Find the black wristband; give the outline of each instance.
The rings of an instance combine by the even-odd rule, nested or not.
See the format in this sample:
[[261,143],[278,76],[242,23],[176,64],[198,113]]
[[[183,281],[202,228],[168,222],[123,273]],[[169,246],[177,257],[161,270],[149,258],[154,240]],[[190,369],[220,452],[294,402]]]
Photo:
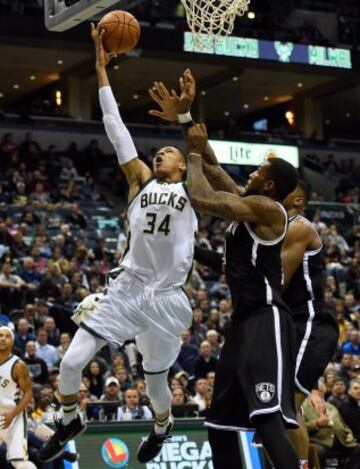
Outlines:
[[186,129],[193,127],[195,124],[196,123],[192,120],[189,122],[185,123],[181,123],[180,125],[183,130]]
[[201,248],[195,245],[194,255],[194,259],[201,264],[205,266],[209,267],[218,273],[223,273],[223,264],[224,260],[223,255],[214,251],[207,249]]

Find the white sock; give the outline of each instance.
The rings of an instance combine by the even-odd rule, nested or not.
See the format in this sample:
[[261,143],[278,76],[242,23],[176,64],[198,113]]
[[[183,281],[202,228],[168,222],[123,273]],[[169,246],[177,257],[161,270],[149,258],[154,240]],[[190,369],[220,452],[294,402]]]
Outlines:
[[75,403],[68,404],[64,404],[62,405],[63,409],[63,424],[66,425],[67,425],[73,420],[77,417],[77,402],[73,402]]
[[169,413],[169,416],[164,419],[160,421],[159,422],[156,418],[155,421],[154,430],[156,434],[160,435],[164,435],[165,434],[168,427],[169,422],[173,422],[173,418]]

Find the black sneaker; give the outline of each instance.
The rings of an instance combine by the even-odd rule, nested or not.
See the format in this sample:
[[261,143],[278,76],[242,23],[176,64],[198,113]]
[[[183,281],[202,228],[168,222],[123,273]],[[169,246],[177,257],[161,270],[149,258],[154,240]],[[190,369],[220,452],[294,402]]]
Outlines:
[[173,420],[170,420],[165,433],[161,435],[155,433],[154,425],[150,433],[141,443],[138,449],[137,454],[137,458],[140,463],[146,463],[150,461],[156,457],[160,452],[165,441],[166,440],[171,437],[170,432],[173,426]]
[[68,451],[64,451],[62,454],[62,459],[66,460],[67,461],[72,463],[77,461],[79,458],[79,454],[77,453],[73,453]]
[[79,414],[78,414],[76,418],[71,421],[68,425],[64,425],[61,420],[55,420],[55,424],[56,428],[55,432],[49,440],[50,441],[46,442],[38,452],[38,459],[42,462],[49,462],[55,459],[61,455],[64,451],[64,449],[68,441],[81,434],[86,430],[86,424],[83,420]]
[[260,436],[257,431],[255,431],[253,437],[251,445],[254,447],[261,448],[263,447],[262,441]]

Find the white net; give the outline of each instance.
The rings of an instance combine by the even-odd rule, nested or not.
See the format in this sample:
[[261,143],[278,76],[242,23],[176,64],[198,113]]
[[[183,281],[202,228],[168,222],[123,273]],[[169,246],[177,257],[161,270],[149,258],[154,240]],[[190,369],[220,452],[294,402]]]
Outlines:
[[234,23],[237,16],[242,16],[247,12],[250,0],[181,0],[182,5],[184,6],[187,18],[188,24],[192,32],[194,47],[202,49],[206,41],[206,37],[210,36],[214,39],[224,36],[229,36],[232,32],[234,27]]

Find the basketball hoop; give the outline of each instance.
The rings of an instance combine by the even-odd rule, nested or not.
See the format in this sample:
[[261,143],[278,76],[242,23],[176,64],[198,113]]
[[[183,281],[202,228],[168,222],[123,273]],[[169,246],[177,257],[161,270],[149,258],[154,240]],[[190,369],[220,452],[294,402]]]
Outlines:
[[231,34],[233,30],[235,20],[237,16],[242,16],[247,12],[250,0],[181,0],[182,5],[184,6],[187,18],[188,24],[192,32],[194,47],[202,49],[206,44],[209,36],[213,39],[217,40],[222,36],[227,36]]

